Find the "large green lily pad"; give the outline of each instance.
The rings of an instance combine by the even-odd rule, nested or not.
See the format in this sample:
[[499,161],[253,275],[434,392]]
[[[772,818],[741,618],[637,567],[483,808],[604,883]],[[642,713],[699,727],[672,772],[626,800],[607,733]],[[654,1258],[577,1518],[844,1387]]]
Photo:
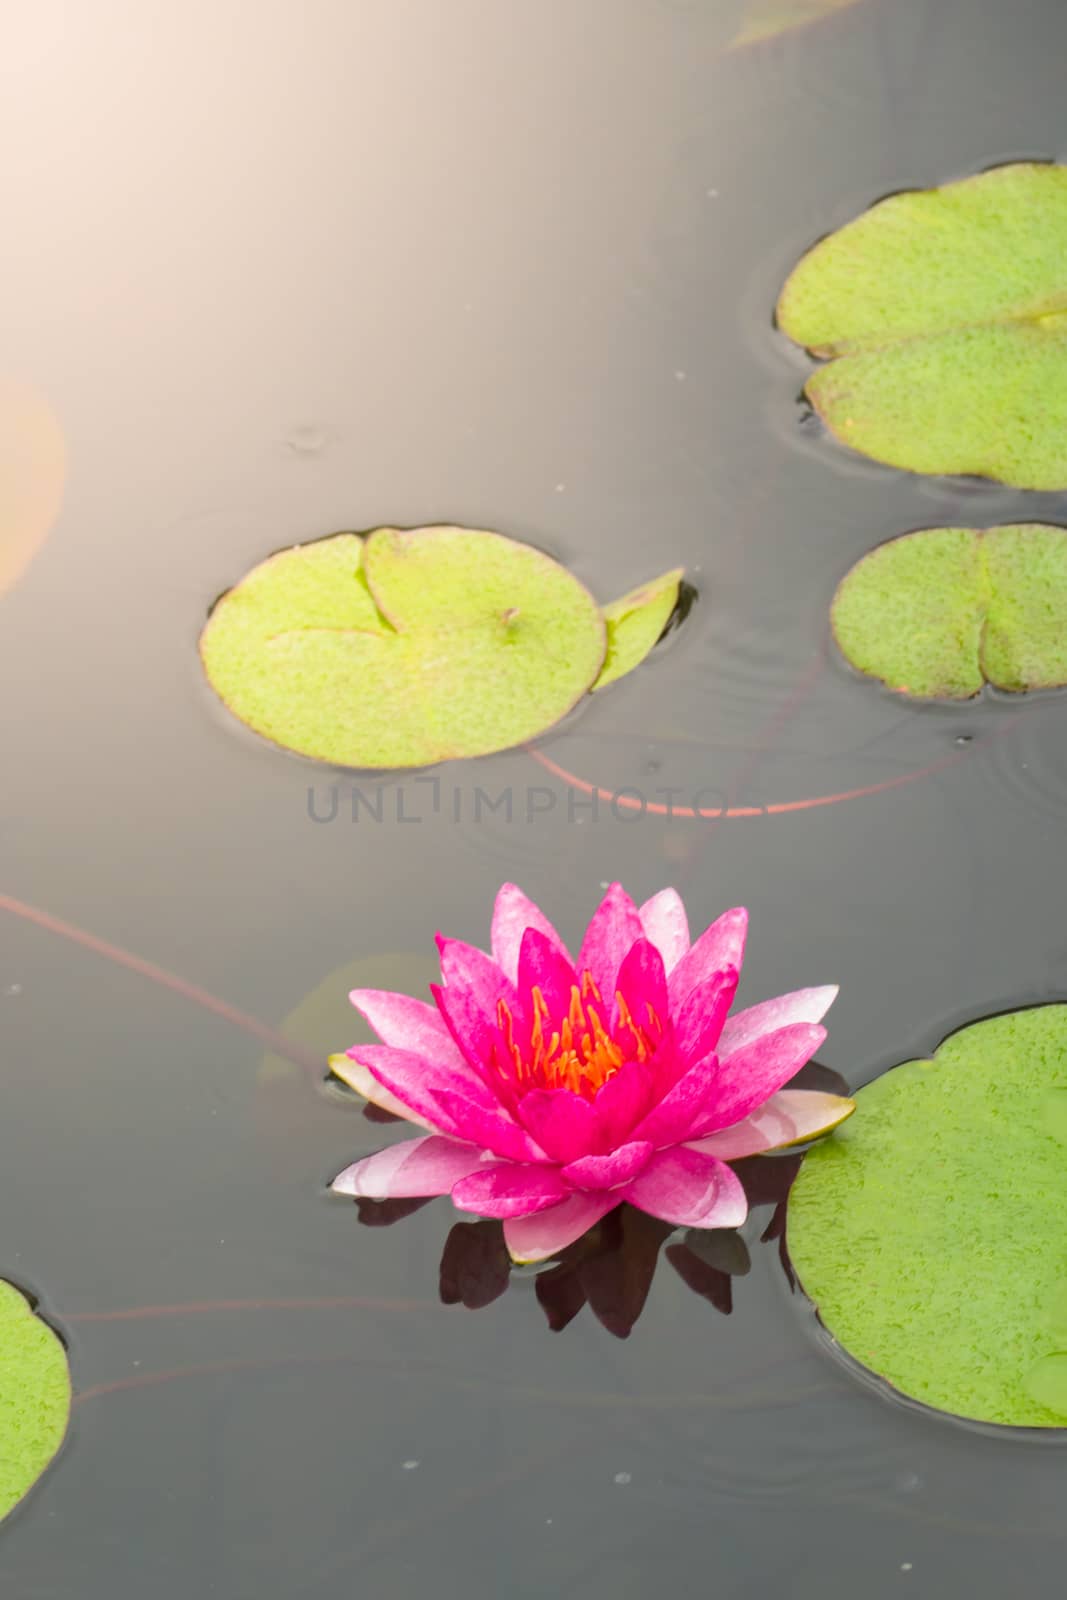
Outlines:
[[858,1091],[855,1117],[806,1157],[788,1204],[788,1245],[794,1268],[830,1334],[857,1360],[907,1396],[959,1416],[993,1423],[1042,1427],[1067,1427],[1067,1005],[1053,1004],[999,1016],[964,1028],[945,1041],[931,1060],[906,1062]]
[[1067,166],[1021,162],[927,191],[894,194],[816,245],[798,264],[782,291],[777,314],[783,332],[815,354],[830,359],[809,378],[805,393],[830,430],[847,445],[881,462],[922,473],[976,474],[1028,489],[1067,488]]
[[6,1517],[48,1467],[62,1443],[69,1422],[71,1386],[66,1352],[53,1331],[37,1316],[20,1290],[0,1279],[0,1519]]
[[343,534],[281,552],[260,564],[218,602],[200,639],[201,658],[210,683],[232,712],[254,730],[290,750],[340,766],[384,769],[415,766],[509,748],[540,734],[564,716],[595,684],[605,663],[609,626],[592,596],[572,574],[539,551],[491,532],[443,526],[408,530],[381,527],[366,536]]
[[893,689],[915,697],[963,699],[976,695],[985,683],[1016,692],[1067,684],[1067,529],[1043,524],[1018,524],[987,529],[945,528],[922,530],[889,541],[862,558],[841,581],[831,608],[835,638],[847,659],[862,672],[881,679]]

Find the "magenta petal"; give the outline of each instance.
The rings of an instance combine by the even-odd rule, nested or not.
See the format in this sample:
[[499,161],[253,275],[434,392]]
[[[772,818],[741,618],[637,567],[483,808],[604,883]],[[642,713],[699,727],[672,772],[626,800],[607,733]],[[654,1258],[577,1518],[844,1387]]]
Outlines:
[[544,1149],[500,1107],[489,1110],[466,1097],[463,1091],[440,1090],[435,1097],[441,1109],[442,1118],[447,1117],[455,1130],[456,1136],[475,1144],[506,1160],[540,1162],[546,1159]]
[[702,1130],[710,1110],[715,1104],[714,1096],[719,1070],[718,1058],[713,1054],[688,1069],[633,1130],[634,1138],[650,1141],[658,1150],[678,1144],[692,1137],[696,1128]]
[[725,1161],[731,1161],[798,1143],[825,1134],[847,1118],[856,1107],[852,1100],[825,1092],[787,1089],[774,1094],[755,1112],[741,1121],[695,1141],[688,1146]]
[[[642,935],[628,950],[621,963],[615,981],[615,993],[622,998],[634,1022],[647,1030],[650,1024],[650,1011],[659,1019],[666,1019],[668,1012],[667,983],[663,960],[657,948]],[[620,1030],[620,1008],[617,999],[612,1012],[612,1033],[622,1042],[628,1035],[628,1030]]]
[[570,961],[569,954],[557,931],[538,907],[515,884],[505,883],[496,896],[491,929],[491,948],[494,959],[512,984],[517,984],[519,960],[523,936],[527,928],[534,928],[555,946],[564,959]]
[[487,1167],[483,1153],[470,1145],[434,1135],[392,1145],[351,1165],[336,1177],[330,1186],[337,1193],[381,1199],[430,1196],[449,1193],[458,1181]]
[[588,1155],[562,1168],[562,1177],[577,1190],[604,1190],[617,1187],[630,1181],[642,1170],[654,1152],[653,1144],[643,1141],[627,1143],[608,1155]]
[[735,908],[726,912],[708,927],[679,962],[670,975],[669,985],[672,1014],[677,1014],[690,991],[716,973],[731,966],[739,972],[742,968],[748,919],[748,912],[743,908]]
[[703,1059],[716,1048],[737,989],[739,975],[736,968],[730,967],[715,973],[692,989],[682,1005],[675,1022],[674,1041],[677,1054],[687,1065]]
[[555,945],[536,929],[530,928],[524,933],[519,960],[519,978],[518,985],[527,1025],[532,1024],[531,993],[535,987],[540,991],[553,1026],[557,1026],[569,1009],[572,992],[577,983],[575,971],[569,960]]
[[543,1151],[495,1100],[488,1089],[472,1077],[465,1078],[409,1053],[382,1046],[354,1047],[359,1061],[367,1066],[374,1078],[420,1118],[446,1134],[510,1160],[544,1160]]
[[659,949],[668,976],[690,947],[689,927],[684,905],[677,891],[672,888],[667,888],[654,895],[639,908],[639,916],[645,936]]
[[614,996],[618,971],[630,947],[643,936],[641,921],[634,903],[618,883],[613,883],[607,892],[588,925],[577,963],[579,976],[588,969],[604,1001],[610,1004]]
[[595,1117],[595,1135],[586,1149],[597,1152],[608,1151],[625,1142],[631,1131],[649,1109],[653,1093],[653,1073],[647,1065],[633,1059],[625,1063],[600,1089],[593,1102]]
[[516,1115],[551,1160],[563,1163],[572,1161],[596,1148],[597,1118],[593,1104],[570,1090],[535,1089],[527,1093],[517,1104]]
[[576,1240],[619,1203],[618,1191],[603,1191],[595,1193],[575,1193],[558,1205],[534,1215],[507,1219],[504,1225],[505,1242],[513,1259],[521,1263],[537,1262],[558,1254]]
[[368,1068],[372,1076],[415,1114],[424,1118],[445,1132],[466,1140],[463,1130],[448,1125],[447,1115],[441,1111],[440,1091],[459,1092],[488,1111],[496,1111],[499,1106],[490,1091],[466,1062],[461,1062],[458,1069],[451,1064],[444,1064],[421,1055],[383,1045],[356,1045],[347,1053],[348,1058]]
[[430,988],[437,1007],[449,1033],[453,1046],[471,1070],[484,1081],[490,1081],[489,1065],[500,1036],[496,1018],[488,1016],[471,992],[457,985],[449,988],[431,983]]
[[697,1150],[682,1146],[655,1154],[641,1173],[623,1191],[623,1197],[639,1209],[677,1225],[732,1228],[744,1223],[748,1208],[743,1186],[731,1169],[722,1162]]
[[353,1056],[350,1052],[329,1057],[329,1064],[334,1075],[351,1087],[372,1105],[388,1113],[434,1132],[438,1131],[439,1116],[436,1106],[432,1117],[419,1114],[401,1101],[374,1077],[369,1068]]
[[700,1138],[738,1122],[750,1115],[790,1080],[811,1057],[826,1037],[826,1030],[817,1024],[795,1023],[762,1036],[724,1060],[720,1059],[712,1096],[705,1111],[686,1137]]
[[463,1055],[478,1067],[487,1064],[499,1035],[497,1021],[498,1002],[503,1000],[514,1017],[519,1009],[518,993],[497,964],[483,952],[460,941],[438,938],[443,986],[430,986],[438,1008]]
[[718,1052],[724,1060],[762,1035],[796,1022],[819,1023],[838,994],[837,985],[804,989],[782,995],[743,1010],[730,1017],[724,1027]]
[[462,1210],[486,1217],[503,1219],[530,1215],[556,1205],[571,1193],[556,1167],[526,1166],[508,1163],[495,1166],[463,1178],[451,1191],[453,1203]]

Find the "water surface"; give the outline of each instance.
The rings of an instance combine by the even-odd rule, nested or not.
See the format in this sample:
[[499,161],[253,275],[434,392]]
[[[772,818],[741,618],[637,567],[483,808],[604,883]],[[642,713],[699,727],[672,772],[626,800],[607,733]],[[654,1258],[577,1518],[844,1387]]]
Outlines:
[[[574,940],[611,878],[641,897],[675,881],[699,926],[738,901],[754,915],[744,999],[829,980],[843,985],[822,1060],[856,1086],[976,1015],[1065,994],[1063,698],[918,710],[851,677],[827,648],[825,606],[850,562],[889,535],[928,523],[1067,519],[1067,498],[896,474],[852,459],[813,432],[796,401],[806,364],[772,329],[775,294],[800,250],[879,196],[1017,157],[1066,157],[1062,87],[1067,15],[1049,0],[868,0],[818,26],[730,55],[736,0],[309,0],[40,3],[3,51],[4,366],[47,396],[65,430],[71,472],[62,517],[23,581],[2,600],[3,891],[181,976],[315,1051],[351,1042],[343,996],[353,968],[404,988],[425,982],[434,928],[479,942],[498,883],[515,877]],[[1057,1444],[988,1436],[894,1404],[835,1363],[752,1217],[752,1267],[724,1317],[662,1261],[643,1315],[622,1343],[586,1312],[553,1335],[527,1279],[483,1311],[439,1304],[438,1261],[453,1218],[445,1201],[377,1230],[324,1191],[334,1171],[390,1137],[224,1018],[43,926],[6,913],[0,923],[0,1021],[5,1091],[0,1270],[36,1293],[68,1338],[80,1401],[63,1459],[1,1534],[6,1590],[20,1600],[337,1595],[618,1599],[660,1593],[1003,1597],[1060,1593],[1067,1461]],[[606,600],[665,567],[684,563],[701,598],[669,648],[542,745],[557,765],[612,792],[626,786],[658,805],[726,804],[760,814],[714,822],[576,804],[584,798],[521,752],[442,771],[439,809],[428,786],[390,784],[382,820],[320,822],[333,774],[279,753],[232,724],[200,681],[194,644],[211,600],[272,549],[339,528],[445,520],[498,529],[553,551]],[[513,793],[513,813],[472,814],[476,787]],[[875,794],[793,810],[765,808],[877,788]],[[338,968],[326,998],[285,1019]]]

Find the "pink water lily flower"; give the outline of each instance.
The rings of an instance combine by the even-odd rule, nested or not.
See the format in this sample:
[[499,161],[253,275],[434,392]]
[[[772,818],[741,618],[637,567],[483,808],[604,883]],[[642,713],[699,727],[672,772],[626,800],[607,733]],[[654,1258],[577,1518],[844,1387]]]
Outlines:
[[331,1185],[340,1194],[383,1199],[450,1194],[459,1210],[504,1220],[507,1246],[516,1261],[540,1261],[559,1252],[622,1201],[675,1225],[730,1229],[745,1221],[748,1202],[729,1161],[813,1138],[845,1119],[854,1102],[825,1092],[784,1089],[826,1038],[820,1021],[836,994],[836,987],[805,988],[729,1016],[743,959],[748,912],[728,910],[691,944],[684,907],[675,889],[664,889],[638,908],[618,883],[611,886],[589,924],[576,962],[542,912],[515,885],[505,884],[496,896],[490,954],[438,935],[443,982],[430,986],[435,1005],[389,991],[355,990],[350,998],[382,1040],[330,1059],[333,1071],[374,1104],[426,1129],[425,1136],[391,1146],[346,1168]]

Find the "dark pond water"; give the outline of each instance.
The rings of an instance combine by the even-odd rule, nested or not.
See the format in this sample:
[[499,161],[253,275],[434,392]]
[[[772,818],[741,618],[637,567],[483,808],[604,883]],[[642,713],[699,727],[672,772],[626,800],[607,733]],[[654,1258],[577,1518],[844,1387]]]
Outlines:
[[[770,326],[779,284],[803,247],[889,190],[946,180],[1013,157],[1066,157],[1067,11],[1051,0],[873,0],[757,49],[726,55],[740,0],[215,0],[101,0],[89,7],[42,0],[13,19],[3,51],[4,366],[48,396],[65,431],[71,474],[53,536],[0,609],[3,891],[226,1000],[317,1058],[357,1036],[343,996],[354,980],[409,988],[426,982],[435,927],[480,942],[498,882],[515,877],[574,938],[612,877],[641,897],[674,881],[699,925],[737,901],[753,911],[746,999],[825,980],[843,985],[822,1060],[857,1086],[973,1016],[1067,993],[1062,840],[1067,804],[1063,698],[919,711],[852,679],[827,650],[826,602],[855,557],[894,532],[935,523],[1067,517],[1067,498],[916,479],[860,464],[812,433],[795,401],[805,366]],[[832,1360],[753,1214],[750,1274],[734,1279],[731,1316],[691,1291],[664,1255],[629,1340],[614,1339],[588,1309],[553,1333],[529,1277],[481,1311],[438,1301],[439,1257],[455,1218],[444,1201],[375,1229],[324,1188],[343,1163],[393,1137],[236,1024],[5,904],[0,927],[3,1117],[0,1270],[36,1293],[68,1339],[79,1400],[62,1460],[1,1534],[5,1592],[22,1600],[369,1595],[643,1597],[656,1593],[888,1597],[1061,1592],[1067,1459],[1057,1441],[986,1435],[892,1403]],[[690,619],[655,661],[542,744],[546,756],[578,777],[655,802],[757,810],[719,823],[575,804],[585,798],[522,752],[442,771],[438,811],[428,784],[388,785],[381,822],[327,814],[332,774],[276,752],[228,722],[199,679],[195,642],[209,602],[269,550],[339,528],[441,520],[496,528],[551,549],[605,599],[678,562],[702,591]],[[513,812],[472,813],[476,786],[513,793]],[[765,807],[872,790],[793,811]]]

